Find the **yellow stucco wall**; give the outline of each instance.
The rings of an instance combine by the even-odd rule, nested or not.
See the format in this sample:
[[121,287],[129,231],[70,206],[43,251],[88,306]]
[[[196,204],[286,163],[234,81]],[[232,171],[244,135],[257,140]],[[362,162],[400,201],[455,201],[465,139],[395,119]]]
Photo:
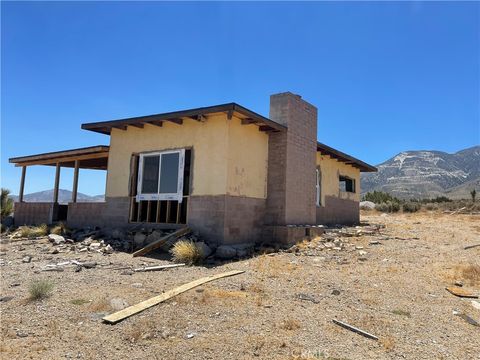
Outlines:
[[258,127],[254,125],[241,125],[240,120],[234,117],[228,121],[225,113],[209,115],[207,122],[200,122],[185,118],[182,125],[164,122],[162,127],[155,126],[146,124],[143,129],[132,127],[128,127],[126,131],[118,129],[112,129],[110,141],[106,196],[111,197],[128,196],[128,188],[130,172],[130,161],[132,153],[136,153],[181,148],[192,148],[192,190],[191,195],[217,195],[226,194],[262,198],[266,198],[266,187],[268,148],[268,137],[265,133],[258,131]]
[[[316,160],[317,166],[320,166],[321,174],[321,204],[325,205],[325,196],[333,196],[344,199],[348,199],[358,201],[360,200],[360,170],[344,163],[336,160],[326,155],[323,155],[317,152]],[[340,175],[349,177],[355,180],[355,193],[345,192],[341,192],[339,188],[339,177]]]

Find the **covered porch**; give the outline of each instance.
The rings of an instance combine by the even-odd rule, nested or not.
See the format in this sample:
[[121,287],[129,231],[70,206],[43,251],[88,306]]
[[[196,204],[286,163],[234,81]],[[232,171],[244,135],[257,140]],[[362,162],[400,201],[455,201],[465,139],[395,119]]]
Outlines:
[[[109,146],[100,145],[94,146],[62,151],[39,154],[13,158],[9,158],[9,162],[22,169],[18,202],[15,203],[14,214],[14,220],[16,225],[49,224],[59,221],[66,221],[71,227],[81,226],[85,223],[95,225],[101,221],[101,216],[105,203],[103,202],[77,202],[78,186],[80,169],[101,170],[107,170],[108,164]],[[55,167],[55,172],[53,198],[51,202],[24,202],[24,195],[25,183],[27,175],[27,168],[36,165],[50,166]],[[61,172],[61,167],[74,168],[73,178],[72,195],[70,201],[66,204],[59,203],[59,188]]]

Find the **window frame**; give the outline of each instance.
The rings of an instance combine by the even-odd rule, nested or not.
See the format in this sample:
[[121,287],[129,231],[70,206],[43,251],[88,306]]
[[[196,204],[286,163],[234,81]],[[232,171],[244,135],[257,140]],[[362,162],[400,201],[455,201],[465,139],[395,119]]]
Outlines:
[[[172,200],[181,203],[183,198],[183,181],[185,161],[185,149],[177,149],[175,150],[158,151],[141,153],[139,155],[138,170],[136,203],[145,200]],[[177,172],[177,192],[171,193],[160,193],[162,160],[162,155],[173,154],[179,153],[179,158]],[[142,185],[144,165],[144,157],[159,156],[158,175],[158,180],[157,193],[142,193]]]
[[[340,192],[349,193],[356,193],[356,179],[348,176],[343,175],[339,175],[339,188]],[[345,190],[341,189],[340,185],[342,181],[345,181]],[[348,184],[349,180],[351,182],[351,186],[352,190],[348,190]]]
[[316,169],[316,206],[319,207],[321,206],[321,189],[320,178],[321,174],[320,169],[318,166]]

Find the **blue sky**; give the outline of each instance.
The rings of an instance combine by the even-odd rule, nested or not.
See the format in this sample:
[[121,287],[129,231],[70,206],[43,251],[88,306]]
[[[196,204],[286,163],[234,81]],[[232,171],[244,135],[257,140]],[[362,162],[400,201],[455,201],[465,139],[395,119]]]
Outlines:
[[[454,152],[480,143],[480,48],[479,41],[480,4],[475,2],[400,3],[388,2],[223,3],[97,2],[1,2],[1,185],[18,194],[20,171],[7,162],[9,157],[108,143],[108,136],[80,130],[81,123],[158,113],[234,101],[268,117],[269,94],[291,90],[318,107],[318,140],[373,164],[377,164],[404,150],[431,149]],[[53,188],[54,168],[37,166],[27,169],[26,193]],[[105,172],[81,171],[78,191],[89,194],[104,193]],[[71,189],[72,170],[62,170],[61,188]]]

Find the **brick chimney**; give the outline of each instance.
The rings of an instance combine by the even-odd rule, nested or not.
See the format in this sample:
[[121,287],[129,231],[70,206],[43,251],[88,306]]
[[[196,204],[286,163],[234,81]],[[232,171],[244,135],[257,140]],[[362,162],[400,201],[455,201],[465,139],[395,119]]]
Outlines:
[[303,100],[301,96],[288,92],[272,95],[270,99],[270,119],[288,127],[287,132],[280,132],[270,133],[269,143],[267,191],[266,216],[266,225],[278,225],[307,224],[311,225],[316,223],[316,195],[315,190],[316,174],[317,108]]

